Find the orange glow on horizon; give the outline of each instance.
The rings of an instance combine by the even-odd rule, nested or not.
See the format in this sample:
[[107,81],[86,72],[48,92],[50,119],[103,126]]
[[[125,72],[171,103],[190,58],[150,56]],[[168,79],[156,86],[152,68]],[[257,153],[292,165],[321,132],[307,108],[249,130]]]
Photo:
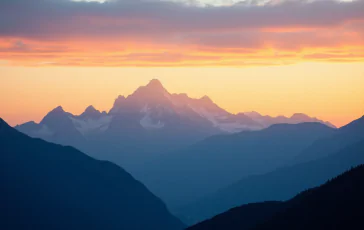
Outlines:
[[[62,1],[39,1],[35,3],[17,4],[7,0],[4,4],[20,14],[2,14],[10,22],[3,25],[4,30],[0,35],[0,115],[13,125],[32,120],[39,122],[46,113],[60,104],[65,110],[79,115],[90,103],[100,110],[109,110],[118,95],[130,95],[136,88],[157,77],[171,93],[186,93],[195,98],[207,95],[217,104],[231,113],[256,111],[262,114],[275,116],[280,115],[290,116],[294,113],[305,113],[341,126],[364,114],[364,19],[363,15],[364,1],[304,1],[283,1],[279,4],[242,6],[238,5],[209,7],[189,6],[159,1],[145,3],[137,2],[111,1],[106,4]],[[46,9],[54,9],[58,14],[49,13]]]
[[97,109],[109,111],[115,99],[119,95],[127,96],[140,86],[146,84],[153,78],[159,78],[167,90],[172,93],[186,93],[191,97],[197,98],[207,95],[217,104],[228,111],[234,113],[256,111],[262,114],[275,116],[280,115],[290,116],[294,113],[303,113],[329,121],[338,126],[344,125],[351,121],[364,115],[364,63],[303,63],[282,66],[260,66],[245,68],[217,67],[188,68],[184,67],[164,68],[159,67],[149,68],[63,67],[22,67],[0,66],[0,116],[12,125],[18,124],[32,120],[38,122],[52,109],[60,105],[67,111],[76,114],[81,114],[88,105],[94,105]]

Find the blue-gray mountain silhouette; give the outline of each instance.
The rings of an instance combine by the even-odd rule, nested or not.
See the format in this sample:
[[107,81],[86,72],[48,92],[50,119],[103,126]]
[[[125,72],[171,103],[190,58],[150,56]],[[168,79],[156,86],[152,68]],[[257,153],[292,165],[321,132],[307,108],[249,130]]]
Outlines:
[[[286,202],[269,202],[250,204],[232,209],[213,218],[189,228],[187,230],[239,230],[243,229],[248,230],[304,230],[308,229],[312,230],[333,229],[341,230],[352,229],[364,229],[364,224],[363,219],[364,215],[363,211],[364,199],[363,195],[364,191],[364,166],[362,165],[350,170],[319,187],[314,188],[301,193]],[[364,143],[361,143],[361,147],[357,150],[362,152]]]
[[72,114],[65,112],[61,105],[49,112],[41,121],[38,125],[33,122],[29,122],[23,125],[15,127],[18,130],[32,137],[41,138],[47,141],[63,145],[67,145],[75,147],[82,149],[87,145],[86,139],[77,129],[70,118]]
[[162,156],[157,160],[150,162],[144,167],[142,172],[134,174],[149,188],[166,202],[172,209],[194,201],[216,191],[237,181],[243,177],[254,174],[269,172],[288,163],[304,149],[311,145],[316,140],[333,134],[336,130],[320,123],[303,123],[295,125],[287,124],[274,125],[266,129],[259,131],[247,131],[236,134],[214,136],[177,152],[167,154]]
[[324,157],[334,153],[338,151],[346,146],[357,142],[364,139],[364,116],[344,126],[337,130],[337,132],[333,135],[317,141],[311,146],[304,151],[299,155],[295,158],[294,162],[304,162],[310,161]]
[[[80,152],[72,147],[65,147],[29,137],[8,126],[4,121],[0,118],[0,180],[1,188],[0,229],[19,230],[23,229],[54,230],[104,229],[153,230],[157,229],[164,230],[176,230],[183,229],[183,225],[178,219],[171,215],[161,200],[148,191],[146,187],[121,168],[112,163],[96,160]],[[55,113],[61,112],[59,108]]]
[[216,134],[235,133],[247,130],[260,130],[276,123],[298,123],[310,121],[326,123],[315,118],[311,118],[305,115],[297,115],[290,118],[279,119],[271,118],[269,122],[260,117],[250,117],[243,113],[236,115],[228,112],[218,106],[207,96],[197,99],[190,98],[185,94],[171,94],[163,86],[160,81],[154,79],[145,86],[141,86],[132,94],[126,97],[122,96],[117,97],[113,106],[108,113],[99,111],[90,105],[80,116],[65,112],[62,107],[58,107],[45,116],[39,125],[33,122],[17,126],[18,130],[32,137],[37,137],[54,143],[73,146],[96,158],[114,162],[132,172],[140,170],[143,164],[164,153],[168,153],[202,140]]
[[[286,200],[293,196],[297,193],[311,187],[317,186],[323,183],[327,180],[340,174],[354,166],[364,163],[364,143],[356,139],[356,144],[346,145],[348,139],[359,136],[357,134],[364,131],[362,124],[364,118],[360,118],[339,130],[335,131],[332,138],[326,138],[322,139],[322,143],[318,141],[308,148],[315,152],[326,151],[333,151],[332,146],[338,146],[336,142],[341,143],[341,147],[334,153],[328,154],[321,154],[322,156],[329,155],[320,159],[281,168],[268,173],[254,176],[244,177],[239,181],[217,192],[181,209],[179,215],[186,223],[192,224],[203,220],[234,207],[245,204],[270,200]],[[318,146],[319,150],[313,150],[313,146]],[[360,139],[363,141],[364,137]],[[331,140],[331,142],[326,141]]]

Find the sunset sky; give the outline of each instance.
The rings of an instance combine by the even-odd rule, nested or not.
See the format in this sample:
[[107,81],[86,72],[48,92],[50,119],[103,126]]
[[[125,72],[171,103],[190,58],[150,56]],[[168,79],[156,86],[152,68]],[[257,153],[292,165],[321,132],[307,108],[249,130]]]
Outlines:
[[192,98],[207,95],[220,106],[234,113],[254,110],[263,114],[289,116],[296,112],[301,112],[330,121],[336,125],[341,126],[354,119],[364,115],[364,0],[343,1],[325,0],[169,0],[120,0],[98,1],[38,0],[0,0],[0,116],[13,125],[32,120],[39,121],[50,110],[59,105],[69,112],[81,113],[90,103],[100,110],[109,110],[118,95],[127,95],[154,78],[158,78],[171,93],[188,93]]

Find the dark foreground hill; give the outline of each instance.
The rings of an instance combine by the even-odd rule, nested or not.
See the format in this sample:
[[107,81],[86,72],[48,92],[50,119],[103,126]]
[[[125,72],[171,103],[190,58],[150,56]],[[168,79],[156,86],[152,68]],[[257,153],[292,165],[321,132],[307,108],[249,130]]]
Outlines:
[[301,230],[308,229],[312,230],[333,229],[341,230],[354,229],[364,229],[364,224],[363,220],[364,216],[363,208],[364,202],[364,166],[360,166],[343,174],[319,187],[305,191],[287,202],[270,202],[246,205],[231,210],[225,213],[219,215],[210,220],[201,223],[187,229],[190,230],[242,230],[240,229],[249,230]]
[[137,181],[125,171],[112,163],[95,160],[71,147],[64,147],[29,137],[8,126],[4,121],[0,118],[0,184],[1,188],[0,205],[0,229],[9,230],[17,229],[58,230],[100,229],[155,230],[174,230],[183,229],[183,224],[176,218],[170,214],[161,200],[148,191],[144,185]]

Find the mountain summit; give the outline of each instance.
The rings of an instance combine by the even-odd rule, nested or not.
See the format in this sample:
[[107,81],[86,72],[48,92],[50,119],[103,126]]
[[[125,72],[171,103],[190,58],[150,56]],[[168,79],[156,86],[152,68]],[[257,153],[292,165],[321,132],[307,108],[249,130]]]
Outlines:
[[88,106],[84,112],[79,116],[82,117],[86,119],[97,119],[101,116],[101,112],[100,111],[95,109],[94,106],[90,105],[91,106]]
[[161,82],[157,79],[152,79],[145,87],[151,90],[156,91],[164,91],[165,89]]
[[85,111],[85,113],[90,113],[97,112],[99,111],[95,109],[94,106],[91,105],[87,107]]
[[169,96],[169,94],[160,81],[156,79],[152,79],[147,85],[139,87],[131,96],[131,97],[134,95],[140,95],[152,97],[152,98],[157,95],[162,96]]
[[[118,96],[109,112],[101,113],[92,106],[87,107],[82,115],[75,115],[64,111],[62,107],[58,107],[47,114],[39,124],[33,123],[28,123],[15,127],[20,131],[33,137],[41,138],[54,143],[73,146],[102,159],[111,160],[118,163],[130,170],[126,165],[132,162],[140,166],[141,160],[146,161],[151,157],[183,147],[197,142],[215,134],[222,134],[237,133],[243,131],[261,130],[273,124],[282,123],[301,123],[289,118],[277,118],[262,116],[252,117],[242,114],[233,114],[223,109],[216,104],[207,96],[198,99],[190,97],[186,94],[170,94],[158,79],[152,79],[149,83],[136,89],[133,93],[126,97]],[[120,157],[120,152],[127,152],[131,154],[124,157]],[[305,121],[311,121],[318,122],[314,118],[310,119],[305,116]],[[105,155],[103,150],[107,149],[109,156]],[[140,143],[145,144],[141,149]]]

